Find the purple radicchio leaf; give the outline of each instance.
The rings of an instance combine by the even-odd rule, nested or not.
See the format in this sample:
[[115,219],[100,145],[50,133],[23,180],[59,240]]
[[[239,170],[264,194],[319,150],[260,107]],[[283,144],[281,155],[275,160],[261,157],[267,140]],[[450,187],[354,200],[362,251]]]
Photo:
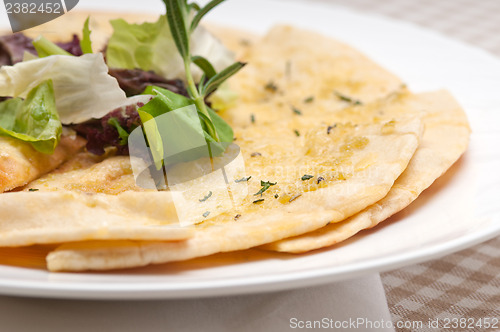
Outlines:
[[12,34],[4,36],[0,36],[0,66],[7,65],[13,65],[17,63],[22,61],[24,56],[25,51],[36,55],[35,49],[32,43],[33,40],[21,33]]
[[[73,129],[79,134],[87,138],[87,150],[92,153],[98,155],[105,154],[105,147],[116,147],[119,155],[128,155],[128,146],[123,144],[116,128],[108,122],[111,118],[115,118],[123,129],[130,133],[141,124],[139,114],[138,114],[136,105],[129,105],[127,107],[115,109],[102,118],[100,119],[93,119],[77,125],[73,126]],[[141,107],[144,105],[140,103],[137,106]]]
[[71,41],[65,42],[60,42],[56,43],[57,45],[63,49],[71,54],[76,56],[80,56],[84,54],[83,53],[80,45],[80,41],[79,37],[75,34],[74,34]]
[[138,69],[117,69],[113,68],[108,71],[110,75],[116,78],[122,90],[124,90],[128,97],[140,94],[149,86],[152,85],[160,87],[181,95],[188,96],[187,91],[185,87],[184,82],[178,79],[173,80],[169,80],[151,71],[145,71]]
[[[21,33],[16,33],[10,35],[0,36],[0,66],[7,65],[14,65],[19,62],[23,61],[24,53],[28,52],[34,55],[38,55],[32,43],[34,40]],[[72,41],[56,43],[61,48],[73,55],[78,56],[82,55],[82,51],[80,45],[80,41],[77,35],[73,35]]]

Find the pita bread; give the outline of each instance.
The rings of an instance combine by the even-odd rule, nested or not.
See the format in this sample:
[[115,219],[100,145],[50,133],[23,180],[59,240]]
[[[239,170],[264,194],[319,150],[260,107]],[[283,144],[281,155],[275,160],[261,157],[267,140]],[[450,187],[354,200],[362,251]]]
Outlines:
[[300,253],[333,245],[349,238],[364,229],[371,228],[403,209],[412,202],[439,177],[454,164],[467,148],[470,134],[470,128],[465,113],[451,95],[445,91],[439,91],[402,98],[394,102],[388,107],[384,108],[384,117],[394,116],[398,107],[408,107],[422,112],[425,130],[420,144],[408,167],[398,179],[386,197],[370,207],[340,223],[326,226],[316,231],[292,238],[286,239],[265,245],[263,249],[283,252]]

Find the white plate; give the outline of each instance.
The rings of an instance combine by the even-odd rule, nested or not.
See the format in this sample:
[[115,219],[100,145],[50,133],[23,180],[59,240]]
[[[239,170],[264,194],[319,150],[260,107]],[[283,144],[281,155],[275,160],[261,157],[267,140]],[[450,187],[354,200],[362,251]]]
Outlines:
[[[185,298],[261,292],[302,287],[351,278],[372,272],[379,272],[431,259],[476,244],[500,234],[500,210],[498,202],[500,195],[500,157],[498,145],[500,141],[500,113],[498,109],[500,102],[500,61],[482,51],[411,25],[379,17],[368,16],[331,6],[308,4],[298,1],[232,0],[220,6],[211,16],[210,20],[264,33],[273,24],[287,22],[324,33],[352,44],[404,79],[413,91],[420,91],[447,88],[455,95],[466,109],[473,128],[471,144],[467,153],[443,178],[439,180],[412,205],[373,231],[364,232],[336,248],[299,256],[263,253],[256,251],[244,252],[237,256],[229,254],[186,262],[122,272],[76,274],[64,273],[49,273],[42,270],[5,266],[0,266],[0,294],[69,298],[120,299]],[[158,0],[136,1],[89,1],[81,1],[79,8],[118,8],[122,10],[143,10],[147,7],[156,12],[163,11],[163,5]]]

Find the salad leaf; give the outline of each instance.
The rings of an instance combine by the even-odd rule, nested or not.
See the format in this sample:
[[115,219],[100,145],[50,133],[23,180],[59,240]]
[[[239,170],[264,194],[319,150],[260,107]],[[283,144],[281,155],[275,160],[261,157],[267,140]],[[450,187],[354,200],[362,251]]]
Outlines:
[[[161,16],[158,21],[151,23],[147,22],[142,24],[130,24],[121,19],[111,21],[114,31],[109,41],[106,54],[107,61],[110,68],[133,69],[139,68],[146,71],[152,71],[168,79],[183,78],[185,75],[183,58],[179,53],[175,42],[170,31],[166,16]],[[189,49],[191,53],[208,59],[216,70],[220,71],[233,63],[234,54],[223,46],[221,42],[202,27],[198,27],[191,36],[191,44]],[[193,65],[193,77],[199,81],[202,75],[202,71]]]
[[232,143],[234,139],[234,134],[233,130],[229,124],[212,109],[208,107],[208,112],[217,132],[217,133],[221,143],[222,142]]
[[32,39],[28,37],[21,33],[16,33],[10,35],[0,36],[0,66],[7,65],[12,65],[19,62],[23,61],[23,56],[25,52],[29,52],[32,54],[36,53],[34,48],[32,44]]
[[123,107],[116,108],[100,119],[92,119],[83,123],[78,124],[71,127],[76,132],[87,139],[86,147],[88,152],[97,155],[104,155],[106,147],[116,147],[116,155],[125,155],[129,154],[128,139],[130,133],[137,128],[141,126],[141,120],[136,108],[143,105],[153,98],[153,96],[140,95],[129,99],[130,104]]
[[120,139],[120,144],[122,145],[126,145],[129,137],[129,133],[122,127],[117,118],[113,117],[112,117],[108,120],[108,124],[114,127],[117,131],[119,135]]
[[[161,16],[157,22],[152,23],[146,22],[142,24],[130,24],[122,19],[112,20],[111,23],[114,31],[108,43],[106,54],[107,61],[110,68],[134,69],[139,68],[146,71],[151,70],[159,74],[168,78],[179,78],[179,68],[183,68],[183,63],[182,59],[178,54],[168,26],[167,21],[165,16]],[[170,73],[170,77],[166,76]]]
[[[164,165],[168,165],[182,162],[186,162],[210,156],[206,142],[204,132],[201,126],[195,105],[190,105],[185,107],[176,109],[154,117],[147,110],[147,106],[138,110],[140,116],[143,123],[143,130],[147,139],[153,159],[157,169],[160,169]],[[164,98],[158,97],[155,99],[159,101]]]
[[60,119],[63,124],[80,123],[93,118],[103,118],[109,111],[130,103],[127,99],[124,92],[120,88],[116,79],[110,76],[102,54],[86,54],[79,57],[56,55],[19,63],[13,66],[1,66],[0,71],[0,96],[21,97],[26,97],[31,90],[42,82],[51,79],[54,87],[56,104]]
[[38,151],[49,154],[53,152],[59,141],[62,131],[62,126],[56,110],[54,92],[52,81],[48,80],[41,83],[29,92],[27,97],[24,101],[20,98],[11,99],[0,103],[0,134],[12,137],[29,143]]
[[[147,112],[155,117],[170,111],[196,104],[193,100],[165,89],[154,86],[149,86],[144,92],[143,94],[157,96],[143,107],[140,109]],[[217,133],[221,142],[226,142],[230,143],[233,142],[234,133],[232,129],[226,121],[221,117],[211,108],[207,108],[210,119],[209,119]],[[205,129],[210,124],[202,123],[202,128]],[[203,114],[198,110],[198,115],[203,119]],[[209,140],[209,142],[216,142],[213,140]]]
[[149,85],[157,86],[174,92],[182,95],[189,96],[184,83],[181,79],[168,80],[150,71],[144,71],[140,69],[110,69],[109,74],[116,78],[122,90],[124,90],[127,96],[131,96],[140,95]]
[[45,37],[41,36],[39,37],[33,41],[33,45],[38,54],[39,57],[41,58],[53,55],[68,55],[66,56],[72,55],[54,43],[48,40]]
[[[22,33],[17,33],[0,37],[0,66],[7,65],[13,65],[19,62],[38,58],[37,52],[33,44],[33,39],[30,38]],[[51,44],[50,47],[59,50],[57,51],[67,55],[64,51],[68,52],[71,54],[78,56],[82,55],[79,43],[79,38],[75,34],[72,39],[66,42],[53,43],[47,40],[43,41],[46,43]]]
[[146,111],[139,109],[138,111],[141,121],[143,125],[143,129],[148,142],[155,165],[157,170],[160,170],[162,166],[162,162],[164,158],[164,150],[162,138],[156,121],[154,117]]
[[55,44],[64,50],[75,56],[79,56],[83,55],[83,54],[80,43],[80,38],[75,34],[74,33],[72,39],[67,41],[68,42],[59,42]]
[[[148,86],[143,93],[145,95],[149,95],[156,96],[161,99],[163,104],[157,106],[158,111],[154,111],[152,107],[150,113],[157,112],[155,116],[160,115],[173,110],[184,107],[194,104],[194,101],[184,96],[175,93],[166,89],[156,86]],[[151,103],[146,104],[147,107],[153,106],[156,98],[149,102]]]
[[91,31],[89,27],[89,23],[90,17],[88,17],[85,22],[84,25],[82,33],[83,38],[80,42],[81,49],[84,55],[85,54],[93,54],[91,38],[90,40]]
[[[142,107],[138,111],[144,126],[144,130],[149,143],[155,164],[159,167],[163,158],[166,165],[178,162],[183,162],[197,159],[202,157],[217,156],[224,152],[226,147],[233,142],[233,130],[217,113],[208,107],[210,121],[204,121],[204,116],[195,106],[195,102],[186,97],[158,87],[150,86],[143,93],[155,96],[151,101]],[[207,126],[212,126],[220,138],[220,142],[216,141],[208,132]],[[173,113],[167,118],[163,116],[168,113]],[[204,140],[204,144],[200,144],[200,140]],[[173,149],[177,153],[171,153]]]

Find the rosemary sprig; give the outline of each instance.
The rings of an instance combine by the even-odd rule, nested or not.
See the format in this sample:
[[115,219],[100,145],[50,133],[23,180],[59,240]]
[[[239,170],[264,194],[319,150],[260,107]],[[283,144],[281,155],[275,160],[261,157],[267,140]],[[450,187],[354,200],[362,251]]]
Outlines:
[[[205,98],[217,89],[224,82],[243,68],[245,64],[241,62],[237,62],[225,69],[217,73],[211,63],[206,59],[200,56],[192,55],[190,51],[191,34],[199,24],[202,18],[210,11],[225,0],[212,0],[208,4],[201,8],[195,4],[188,3],[188,0],[163,0],[167,9],[167,20],[174,40],[177,48],[183,60],[188,90],[190,97],[194,102],[200,114],[201,121],[205,124],[208,133],[216,142],[220,142],[220,138],[217,132],[216,126],[210,116],[205,102]],[[203,75],[201,81],[196,85],[192,74],[191,67],[193,63],[203,71]],[[190,14],[195,13],[194,18],[190,21]]]

